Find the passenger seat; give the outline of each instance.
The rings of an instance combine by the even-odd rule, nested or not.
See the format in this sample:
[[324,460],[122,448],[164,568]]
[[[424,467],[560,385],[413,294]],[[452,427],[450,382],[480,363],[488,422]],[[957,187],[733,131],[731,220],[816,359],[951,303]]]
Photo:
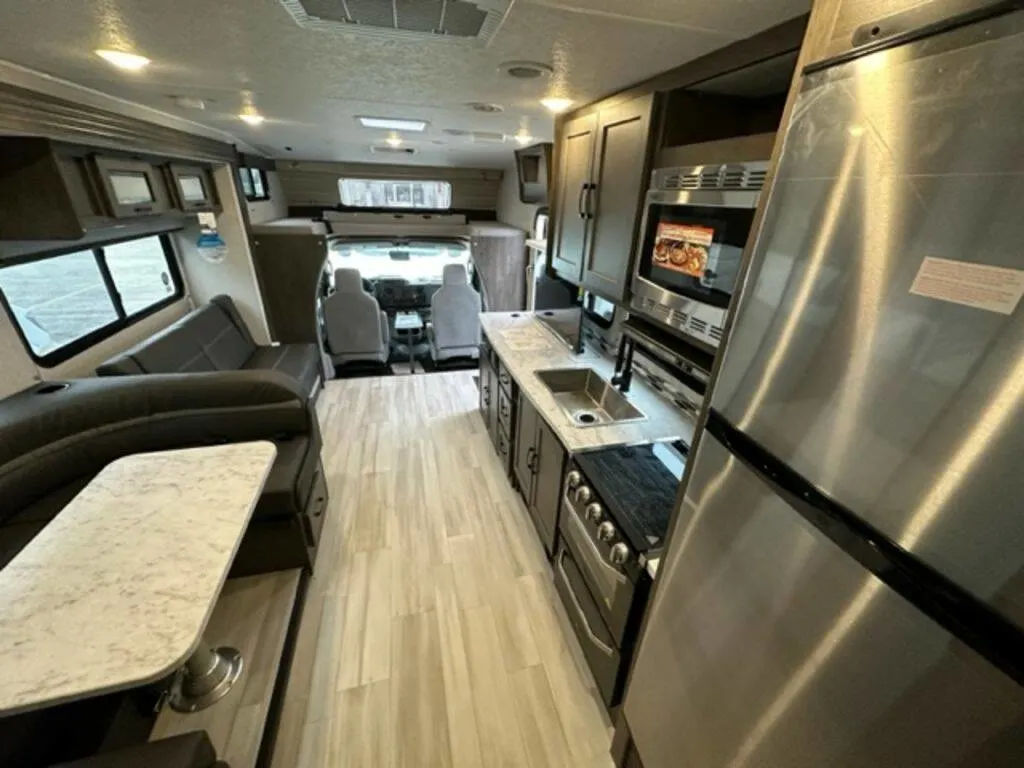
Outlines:
[[387,315],[382,311],[376,299],[365,291],[359,270],[351,268],[342,268],[335,271],[335,292],[324,301],[324,315],[328,347],[332,361],[336,365],[357,362],[374,362],[385,364],[389,358],[390,336]]
[[479,316],[482,306],[480,294],[469,285],[466,268],[460,264],[448,264],[443,269],[443,286],[435,292],[431,300],[432,326],[430,336],[431,353],[435,361],[443,361],[458,357],[478,358],[481,335]]

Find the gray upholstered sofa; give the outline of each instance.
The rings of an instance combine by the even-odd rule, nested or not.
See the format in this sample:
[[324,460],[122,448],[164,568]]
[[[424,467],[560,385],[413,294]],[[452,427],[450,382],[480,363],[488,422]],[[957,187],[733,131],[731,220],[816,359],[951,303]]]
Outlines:
[[166,329],[102,364],[96,371],[101,376],[149,374],[156,373],[185,373],[236,370],[272,370],[280,372],[296,380],[308,397],[316,397],[322,383],[321,355],[315,344],[288,344],[273,346],[257,346],[230,297],[223,295],[213,298],[210,303],[193,311]]
[[245,575],[312,565],[327,504],[327,489],[320,455],[322,442],[315,409],[296,380],[274,371],[234,371],[217,373],[163,374],[91,378],[41,384],[0,401],[0,568],[12,559],[102,468],[119,457],[135,453],[254,440],[272,440],[278,453],[236,558],[232,575]]

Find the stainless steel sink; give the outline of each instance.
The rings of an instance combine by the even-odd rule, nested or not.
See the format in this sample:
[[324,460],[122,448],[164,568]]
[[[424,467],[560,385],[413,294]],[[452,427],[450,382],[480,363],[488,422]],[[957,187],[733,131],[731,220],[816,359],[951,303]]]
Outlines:
[[618,424],[646,420],[646,416],[591,368],[566,368],[535,371],[538,377],[552,393],[556,402],[575,425],[584,427]]

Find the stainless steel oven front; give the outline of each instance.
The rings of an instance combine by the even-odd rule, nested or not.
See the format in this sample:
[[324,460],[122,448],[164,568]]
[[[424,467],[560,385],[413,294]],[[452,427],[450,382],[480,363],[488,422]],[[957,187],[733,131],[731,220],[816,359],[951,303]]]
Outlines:
[[652,175],[652,187],[647,194],[632,282],[631,310],[688,337],[713,351],[721,341],[725,316],[737,283],[742,254],[748,238],[768,166],[767,161],[722,165],[711,165],[658,169]]

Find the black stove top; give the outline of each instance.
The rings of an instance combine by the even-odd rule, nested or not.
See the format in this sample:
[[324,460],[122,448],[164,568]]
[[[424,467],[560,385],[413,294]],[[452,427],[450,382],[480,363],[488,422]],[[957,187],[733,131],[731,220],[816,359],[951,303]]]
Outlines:
[[664,543],[685,461],[685,447],[679,442],[670,447],[666,445],[655,445],[615,448],[580,454],[574,458],[586,478],[586,483],[592,487],[614,519],[619,529],[637,551],[643,553],[660,548]]

